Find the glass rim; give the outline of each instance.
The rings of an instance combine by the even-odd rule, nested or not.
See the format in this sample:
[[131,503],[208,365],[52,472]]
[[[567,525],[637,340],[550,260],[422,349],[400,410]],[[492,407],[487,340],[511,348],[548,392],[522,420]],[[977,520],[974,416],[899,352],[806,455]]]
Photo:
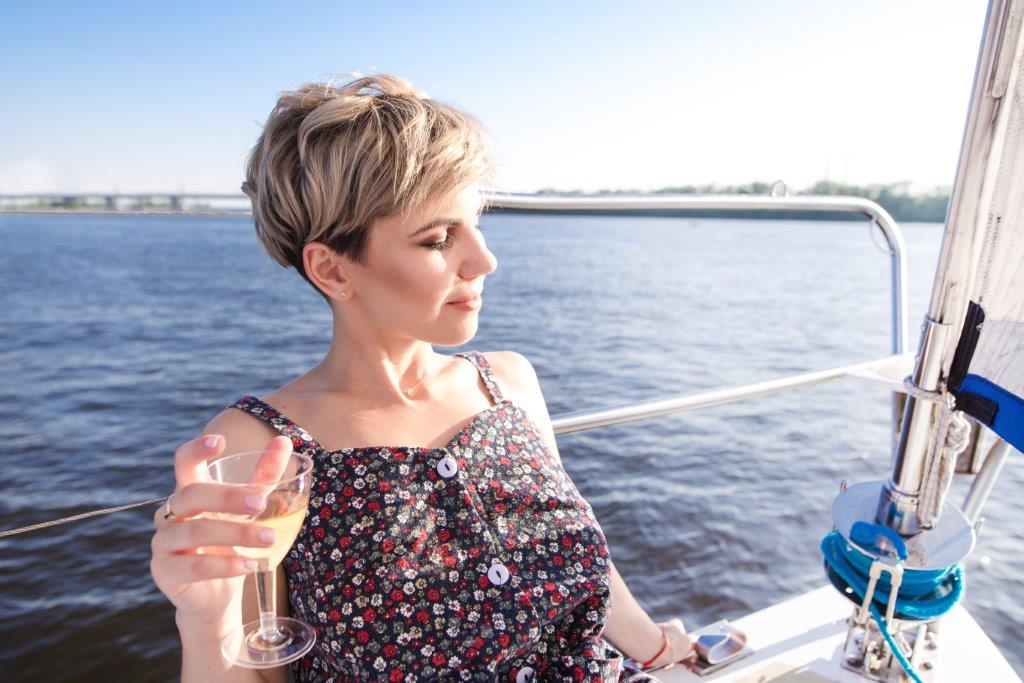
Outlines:
[[[312,473],[313,465],[313,460],[310,456],[293,451],[289,455],[300,460],[302,469],[296,474],[286,478],[279,479],[272,483],[275,487],[292,482]],[[265,450],[249,450],[220,456],[207,462],[207,473],[213,476],[212,467],[216,463],[234,458],[256,454],[263,454]],[[267,485],[272,482],[225,482],[214,479],[214,483],[236,487],[247,487]]]

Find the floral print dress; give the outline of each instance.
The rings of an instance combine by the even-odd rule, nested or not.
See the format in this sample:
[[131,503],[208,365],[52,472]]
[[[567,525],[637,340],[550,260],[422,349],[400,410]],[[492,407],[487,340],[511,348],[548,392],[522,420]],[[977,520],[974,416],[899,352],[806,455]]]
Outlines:
[[474,363],[494,403],[463,426],[444,448],[385,446],[325,450],[309,433],[256,396],[244,396],[232,405],[262,420],[292,439],[296,451],[311,456],[314,466],[309,508],[296,540],[283,561],[292,614],[315,628],[318,638],[311,652],[290,665],[295,681],[592,681],[655,681],[601,637],[611,604],[609,553],[605,537],[592,511],[525,411],[504,398],[486,358],[478,350],[452,354]]

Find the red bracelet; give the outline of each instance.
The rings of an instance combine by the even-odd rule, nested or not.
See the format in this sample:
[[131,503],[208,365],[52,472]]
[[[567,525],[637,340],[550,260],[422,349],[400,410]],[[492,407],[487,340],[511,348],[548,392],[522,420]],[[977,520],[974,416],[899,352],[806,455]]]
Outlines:
[[659,627],[663,636],[663,644],[657,653],[649,660],[640,664],[640,669],[646,669],[652,665],[662,654],[669,645],[667,634],[667,632]]

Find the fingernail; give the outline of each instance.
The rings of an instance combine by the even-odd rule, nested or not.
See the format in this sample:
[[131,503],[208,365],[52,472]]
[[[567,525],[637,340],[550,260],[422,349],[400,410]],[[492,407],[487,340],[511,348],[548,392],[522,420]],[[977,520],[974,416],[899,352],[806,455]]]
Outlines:
[[211,449],[215,448],[219,442],[219,436],[215,435],[210,435],[204,440],[204,444],[206,448]]
[[248,508],[255,510],[261,510],[264,506],[264,499],[262,496],[255,494],[250,494],[245,497],[245,503]]
[[276,537],[276,533],[274,529],[264,528],[259,532],[258,536],[261,541],[268,543],[272,543]]
[[254,570],[257,568],[258,562],[256,559],[247,559],[243,561],[244,567],[248,570]]

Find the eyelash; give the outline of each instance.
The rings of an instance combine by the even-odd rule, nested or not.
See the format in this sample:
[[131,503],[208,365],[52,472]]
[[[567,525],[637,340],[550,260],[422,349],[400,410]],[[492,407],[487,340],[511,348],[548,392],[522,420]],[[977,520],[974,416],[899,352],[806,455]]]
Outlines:
[[[436,250],[441,251],[448,249],[452,244],[450,237],[450,231],[446,236],[445,240],[440,242],[432,243],[423,246]],[[480,225],[476,225],[477,230],[481,231],[481,233],[483,229]]]

